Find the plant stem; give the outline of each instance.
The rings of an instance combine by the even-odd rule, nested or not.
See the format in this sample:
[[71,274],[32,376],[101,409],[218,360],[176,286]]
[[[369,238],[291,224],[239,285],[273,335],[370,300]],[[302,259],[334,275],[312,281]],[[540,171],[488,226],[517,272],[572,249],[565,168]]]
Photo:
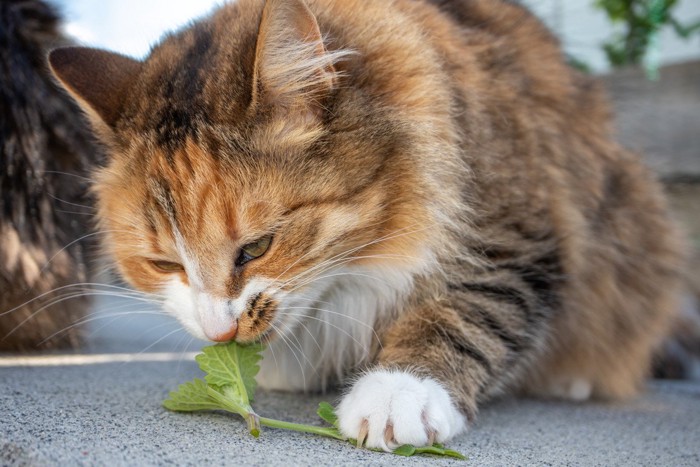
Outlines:
[[262,425],[277,428],[301,432],[310,433],[333,438],[340,440],[346,441],[347,439],[338,433],[337,429],[331,428],[327,428],[310,425],[299,424],[272,419],[264,417],[260,417],[259,420]]
[[247,422],[249,432],[256,438],[260,435],[260,417],[256,414],[254,412],[250,412],[245,418]]

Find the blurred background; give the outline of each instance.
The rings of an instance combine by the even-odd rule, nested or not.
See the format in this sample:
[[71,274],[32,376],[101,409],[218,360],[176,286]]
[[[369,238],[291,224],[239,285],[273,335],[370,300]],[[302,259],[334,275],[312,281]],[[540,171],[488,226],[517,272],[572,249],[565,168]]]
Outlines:
[[[603,76],[617,108],[619,137],[628,146],[646,154],[651,165],[665,177],[700,176],[700,114],[698,109],[700,46],[700,0],[522,0],[525,4],[541,17],[560,38],[570,61],[592,73]],[[184,26],[194,19],[208,13],[223,2],[215,0],[149,0],[107,0],[96,2],[89,0],[52,0],[64,14],[65,32],[87,45],[106,48],[139,58],[143,57],[165,32]],[[624,47],[632,49],[627,57]]]
[[[215,0],[148,0],[105,0],[98,2],[87,0],[52,0],[62,11],[66,21],[66,32],[87,44],[108,48],[135,57],[143,57],[164,32],[185,25],[194,18],[205,14],[224,2]],[[521,2],[537,13],[562,40],[565,49],[569,55],[586,64],[595,72],[605,72],[611,68],[601,45],[622,29],[621,25],[612,24],[605,9],[595,4],[609,5],[614,9],[625,1],[567,0],[525,0]],[[668,64],[700,59],[700,33],[686,40],[679,36],[669,24],[660,30],[657,40],[659,46],[652,49],[652,56],[663,64]],[[672,2],[659,2],[660,6],[672,5],[674,18],[682,25],[692,25],[700,21],[700,0],[681,0]]]

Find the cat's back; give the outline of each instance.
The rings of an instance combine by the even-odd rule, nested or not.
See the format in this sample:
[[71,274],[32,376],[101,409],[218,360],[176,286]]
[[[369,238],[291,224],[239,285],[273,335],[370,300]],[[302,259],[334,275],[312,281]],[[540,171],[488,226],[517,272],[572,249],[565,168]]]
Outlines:
[[[425,0],[361,1],[313,0],[308,3],[318,15],[321,28],[326,31],[330,46],[358,51],[356,60],[347,64],[347,71],[353,86],[360,87],[374,99],[404,113],[408,120],[422,117],[441,119],[444,127],[454,124],[458,139],[480,145],[484,153],[492,152],[503,153],[500,147],[504,140],[519,146],[526,135],[542,138],[540,142],[546,144],[545,134],[552,128],[586,139],[609,140],[611,131],[609,107],[596,80],[573,69],[567,64],[558,40],[538,18],[522,5],[509,0]],[[495,169],[487,157],[468,161],[471,170],[491,172]],[[533,158],[543,151],[532,151]]]
[[[449,118],[449,113],[464,113],[466,104],[471,115],[494,109],[503,114],[503,107],[524,99],[545,101],[571,112],[571,94],[592,86],[570,70],[562,60],[557,41],[529,10],[511,2],[499,0],[310,0],[306,3],[317,20],[328,51],[347,50],[354,52],[335,65],[344,79],[342,87],[360,91],[378,104],[405,111],[409,120],[425,117]],[[185,100],[202,99],[210,116],[218,113],[217,102],[221,101],[220,86],[226,81],[231,96],[244,96],[250,93],[247,87],[252,78],[258,28],[265,2],[254,0],[241,0],[224,5],[211,16],[167,37],[153,52],[149,60],[149,75],[168,77],[150,80],[155,87],[143,87],[141,97],[162,95],[161,82],[171,81]],[[243,113],[249,102],[244,99],[229,99],[237,108],[223,111],[225,119]]]

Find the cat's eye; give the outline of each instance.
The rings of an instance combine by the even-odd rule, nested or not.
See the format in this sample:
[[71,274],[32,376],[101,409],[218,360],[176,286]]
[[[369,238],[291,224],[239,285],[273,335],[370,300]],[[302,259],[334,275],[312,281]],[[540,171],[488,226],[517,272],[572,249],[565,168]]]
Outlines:
[[167,261],[155,260],[151,260],[150,263],[157,269],[162,272],[171,273],[184,271],[184,267],[178,263]]
[[241,266],[248,262],[261,256],[268,250],[272,240],[272,235],[266,235],[254,242],[247,244],[242,247],[239,255],[235,262],[235,266]]

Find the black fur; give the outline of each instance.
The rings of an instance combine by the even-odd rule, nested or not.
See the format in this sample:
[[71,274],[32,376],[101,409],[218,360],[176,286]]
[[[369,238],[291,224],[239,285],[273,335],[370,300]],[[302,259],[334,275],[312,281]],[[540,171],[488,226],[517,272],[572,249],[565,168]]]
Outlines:
[[[51,294],[31,305],[19,306],[51,288],[86,280],[85,266],[87,251],[93,243],[88,240],[71,243],[88,233],[92,224],[87,191],[87,178],[90,170],[101,158],[101,152],[93,141],[79,109],[52,80],[45,57],[50,49],[69,43],[58,31],[60,19],[54,8],[43,2],[35,0],[2,0],[0,6],[0,313],[19,307],[14,311],[0,315],[0,350],[33,349],[42,340],[78,320],[85,305],[84,301],[69,301],[63,306],[49,307],[13,330],[34,312],[58,295]],[[78,344],[77,334],[72,331],[49,341],[42,346],[51,347]],[[57,257],[48,263],[64,246],[68,257]],[[20,247],[11,239],[19,236]]]

